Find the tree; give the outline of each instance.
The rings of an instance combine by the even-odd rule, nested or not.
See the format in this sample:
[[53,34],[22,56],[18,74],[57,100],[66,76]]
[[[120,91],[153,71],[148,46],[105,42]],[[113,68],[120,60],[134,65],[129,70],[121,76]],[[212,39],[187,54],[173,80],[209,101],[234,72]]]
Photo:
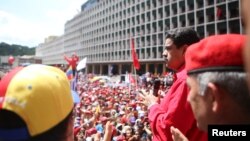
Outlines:
[[2,42],[0,44],[0,56],[6,56],[10,55],[17,56],[21,55],[19,56],[28,55],[35,55],[35,47],[31,48],[27,46],[18,45],[14,44],[10,45],[6,43]]

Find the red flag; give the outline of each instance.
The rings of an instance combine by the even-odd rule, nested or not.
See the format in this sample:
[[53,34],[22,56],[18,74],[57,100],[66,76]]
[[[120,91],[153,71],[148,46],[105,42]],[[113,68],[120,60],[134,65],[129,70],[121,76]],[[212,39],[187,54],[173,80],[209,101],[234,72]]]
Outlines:
[[132,55],[133,59],[132,57],[133,61],[134,68],[135,67],[138,71],[140,69],[140,65],[135,51],[134,43],[134,39],[132,37],[131,41]]

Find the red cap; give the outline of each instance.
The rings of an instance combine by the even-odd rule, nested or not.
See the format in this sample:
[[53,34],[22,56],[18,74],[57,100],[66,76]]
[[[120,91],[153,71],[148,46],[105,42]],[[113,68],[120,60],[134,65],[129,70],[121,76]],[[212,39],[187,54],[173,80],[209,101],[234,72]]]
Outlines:
[[75,129],[74,127],[74,135],[76,138],[76,136],[79,132],[81,129],[80,127],[76,127]]
[[90,136],[97,133],[97,132],[96,128],[91,128],[87,130],[86,131],[86,136]]
[[121,123],[125,124],[126,122],[127,124],[127,119],[124,115],[121,119]]
[[121,135],[117,137],[116,140],[117,141],[124,141],[125,139],[126,138],[122,135]]
[[132,102],[128,104],[134,108],[136,107],[136,103],[135,102]]
[[108,118],[104,116],[103,115],[100,119],[101,122],[107,122],[108,120]]
[[242,49],[243,49],[246,38],[245,36],[238,34],[226,34],[224,35],[216,35],[208,37],[204,39],[199,42],[192,45],[187,49],[185,57],[186,61],[186,69],[188,73],[188,74],[205,72],[208,71],[243,71],[243,64]]
[[94,114],[89,110],[87,110],[82,113],[86,114]]

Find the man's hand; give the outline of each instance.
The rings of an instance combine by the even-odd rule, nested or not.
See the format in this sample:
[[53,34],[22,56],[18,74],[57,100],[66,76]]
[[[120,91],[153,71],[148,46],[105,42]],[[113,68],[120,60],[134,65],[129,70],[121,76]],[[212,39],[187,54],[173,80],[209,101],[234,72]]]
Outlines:
[[112,125],[110,121],[107,121],[106,125],[105,126],[105,132],[104,136],[103,141],[110,141],[112,137],[112,131],[113,133]]
[[188,141],[188,140],[182,132],[178,129],[172,126],[170,128],[170,133],[171,131],[173,141]]
[[154,92],[146,92],[145,90],[141,90],[140,92],[139,90],[139,96],[143,99],[143,103],[147,106],[150,106],[159,102],[159,101],[158,97],[154,96],[153,93]]

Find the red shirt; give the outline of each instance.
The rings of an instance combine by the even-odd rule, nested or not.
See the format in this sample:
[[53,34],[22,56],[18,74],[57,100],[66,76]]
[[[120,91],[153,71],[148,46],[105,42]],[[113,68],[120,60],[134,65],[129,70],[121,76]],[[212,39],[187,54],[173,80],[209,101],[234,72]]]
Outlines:
[[173,126],[179,129],[189,140],[190,141],[207,141],[207,133],[200,131],[197,126],[191,107],[187,100],[188,90],[186,83],[187,74],[186,71],[183,66],[176,74],[177,78],[176,80],[173,84],[168,92],[162,100],[160,104],[156,104],[150,107],[149,115],[148,116],[153,134],[153,141],[172,141],[172,136],[170,131],[170,127]]
[[70,58],[66,56],[64,56],[64,58],[72,68],[72,69],[76,69],[77,63],[79,59],[79,57],[78,56],[74,56],[71,58]]

